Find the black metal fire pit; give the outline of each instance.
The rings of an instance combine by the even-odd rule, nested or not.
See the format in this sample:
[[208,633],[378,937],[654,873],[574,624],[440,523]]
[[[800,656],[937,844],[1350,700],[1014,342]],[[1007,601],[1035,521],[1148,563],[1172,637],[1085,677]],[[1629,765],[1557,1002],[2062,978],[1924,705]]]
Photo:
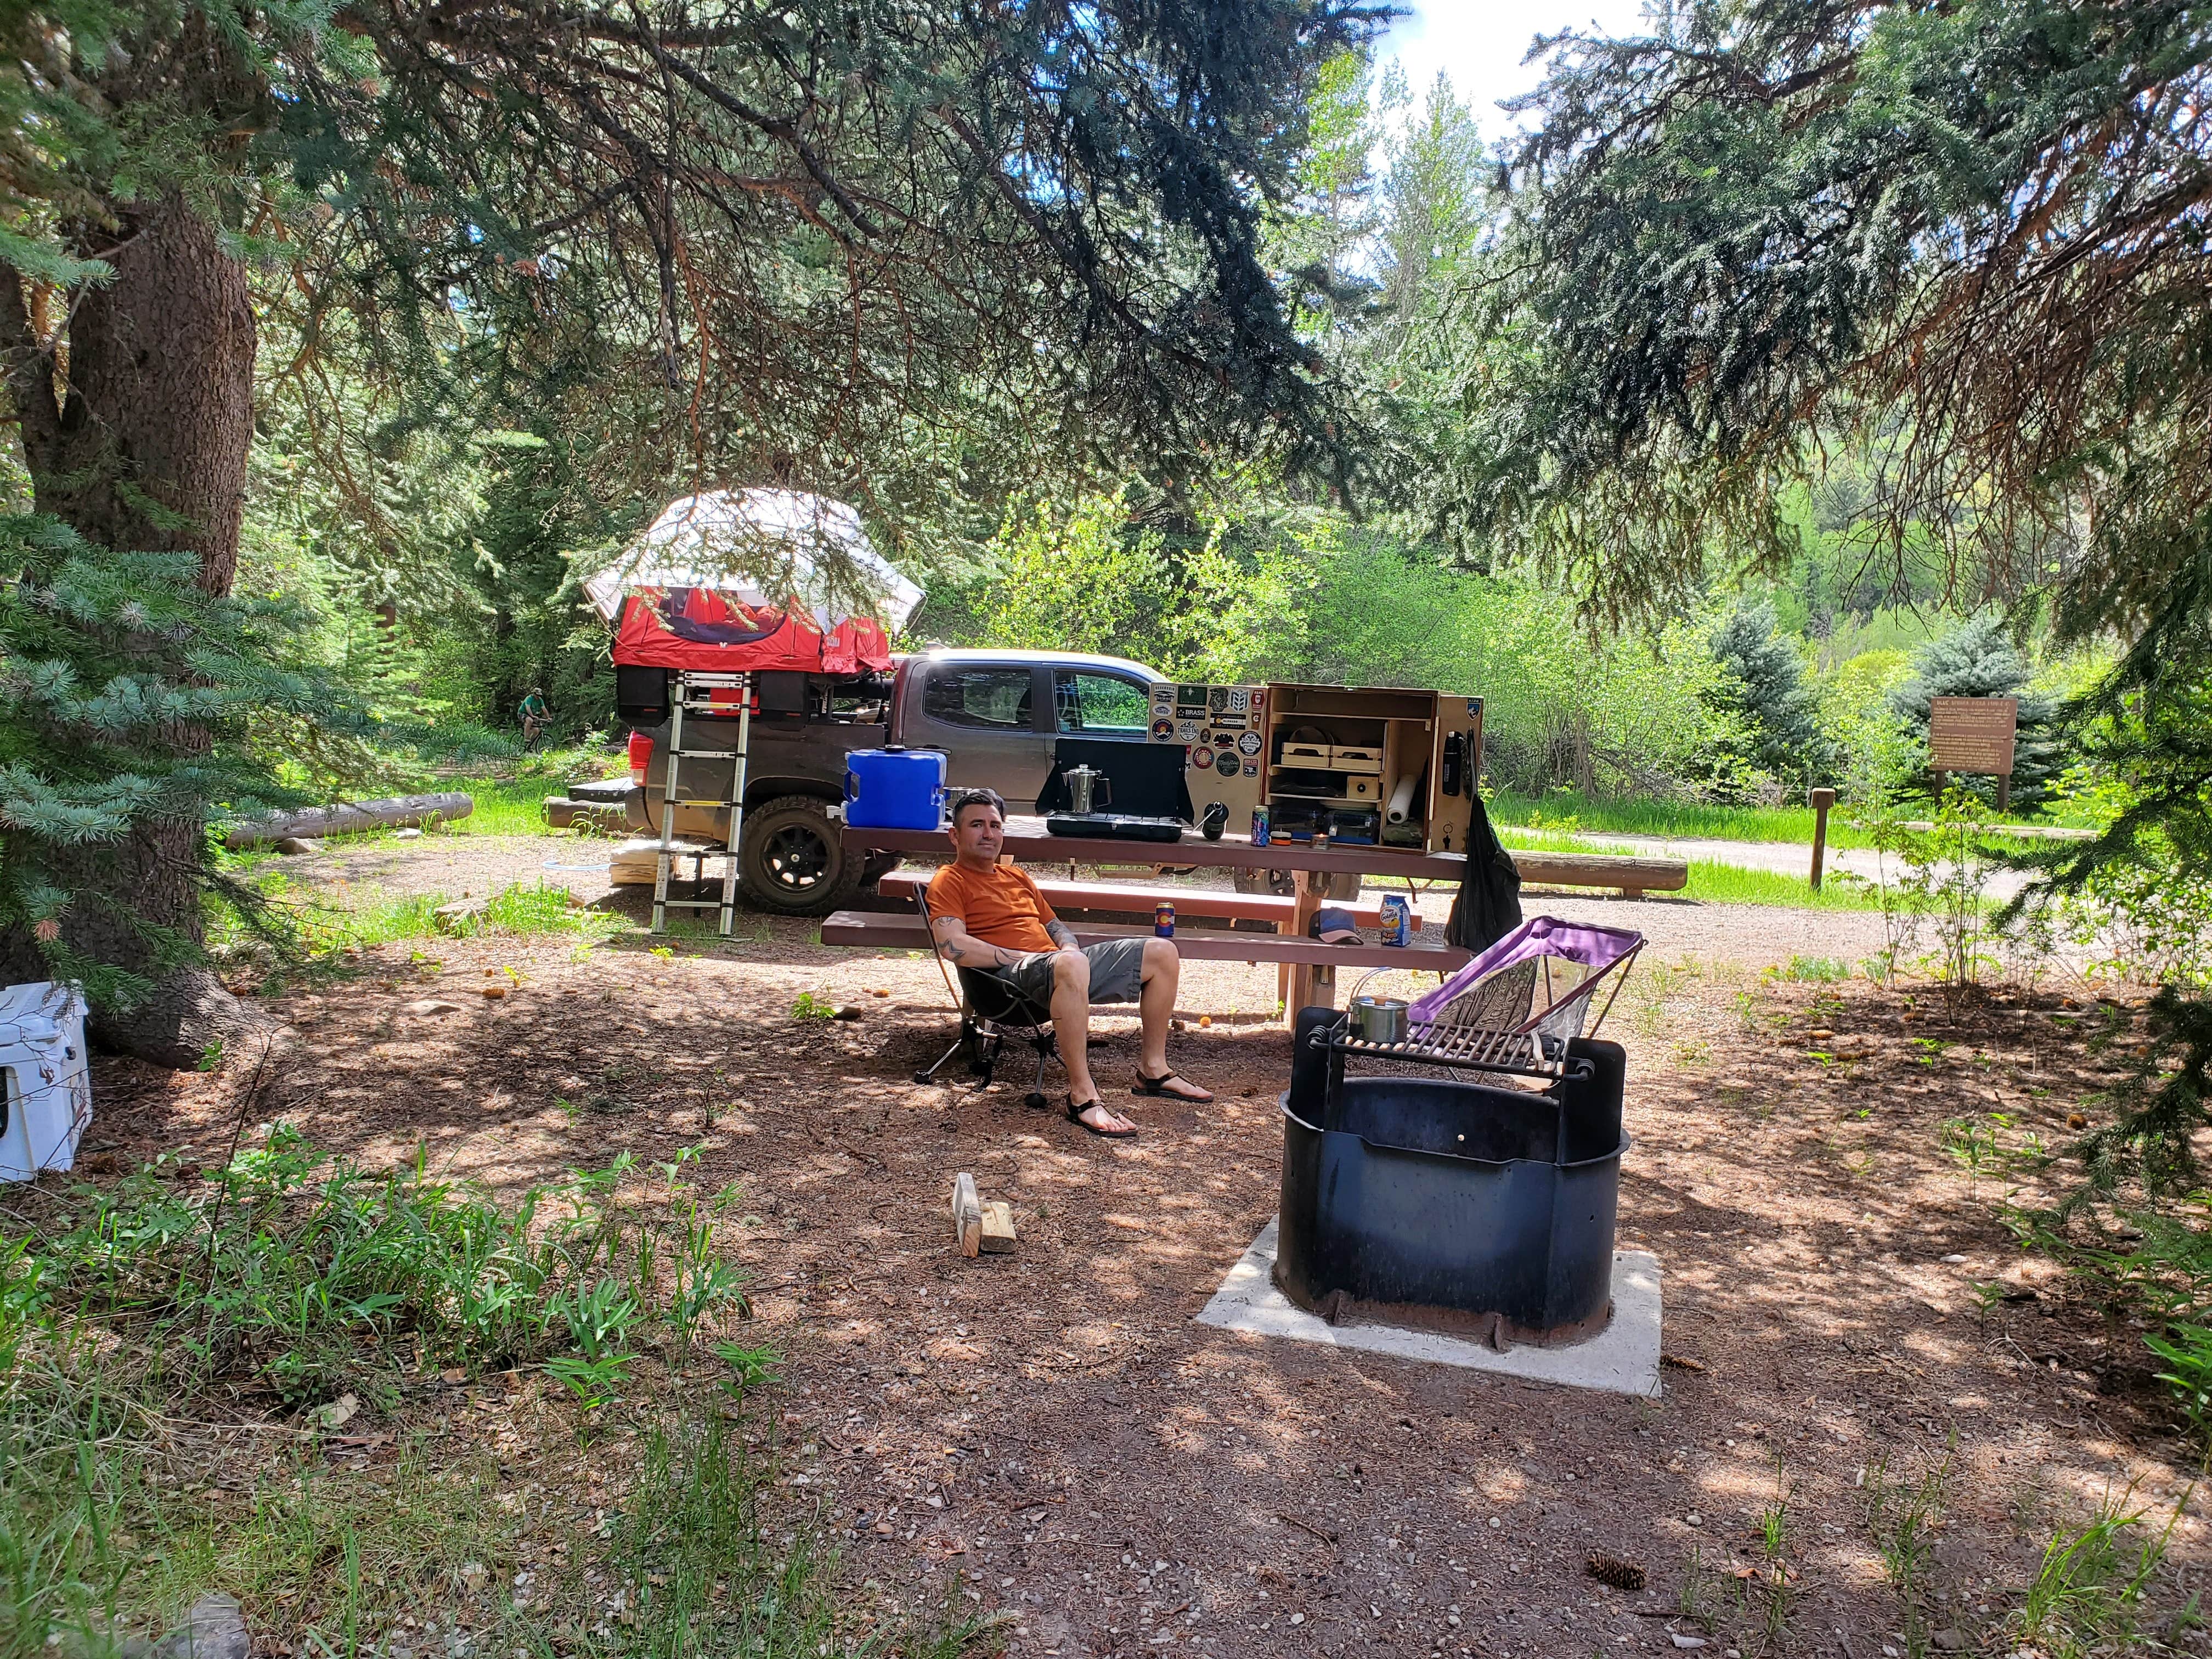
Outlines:
[[[1595,1334],[1607,1322],[1620,1159],[1630,1146],[1622,1124],[1624,1053],[1619,1045],[1577,1035],[1597,981],[1632,957],[1640,939],[1560,1000],[1529,1016],[1537,962],[1525,957],[1430,1009],[1403,1042],[1378,1046],[1355,1036],[1346,1017],[1322,1007],[1303,1011],[1295,1034],[1291,1087],[1284,1097],[1285,1140],[1275,1280],[1290,1299],[1329,1319],[1420,1327],[1508,1344],[1559,1344]],[[1514,1086],[1509,1075],[1544,1082],[1545,1087]],[[1500,1018],[1516,1004],[1522,1018]]]

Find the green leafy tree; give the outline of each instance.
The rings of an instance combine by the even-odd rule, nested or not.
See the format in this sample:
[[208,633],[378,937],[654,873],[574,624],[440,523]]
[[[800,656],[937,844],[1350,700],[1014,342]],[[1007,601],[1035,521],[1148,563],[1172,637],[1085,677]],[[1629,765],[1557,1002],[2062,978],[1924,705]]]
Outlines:
[[1238,522],[1222,512],[1201,547],[1179,549],[1130,515],[1123,492],[1058,514],[1036,508],[1010,524],[990,551],[991,573],[952,592],[933,590],[925,630],[957,642],[1103,651],[1132,657],[1172,674],[1219,682],[1295,681],[1432,687],[1486,698],[1486,753],[1499,782],[1536,792],[1559,784],[1591,793],[1684,794],[1717,787],[1739,792],[1751,787],[1753,733],[1723,706],[1723,668],[1709,647],[1710,619],[1685,620],[1646,640],[1599,641],[1561,623],[1565,596],[1531,581],[1481,577],[1440,567],[1431,554],[1324,515]]
[[[71,557],[149,572],[142,604],[183,605],[171,574],[220,601],[235,578],[255,412],[255,264],[279,270],[305,300],[291,325],[308,360],[336,339],[463,417],[507,428],[524,409],[594,437],[594,500],[640,503],[700,476],[809,485],[858,499],[889,534],[1052,466],[1096,471],[1138,449],[1176,465],[1241,447],[1322,470],[1350,439],[1260,257],[1263,204],[1283,194],[1304,139],[1303,102],[1321,65],[1371,32],[1381,9],[1299,0],[860,11],[818,0],[771,10],[667,0],[611,11],[587,3],[371,3],[337,13],[309,0],[30,0],[0,13],[0,362],[35,500],[2,572],[20,593],[74,594]],[[98,612],[64,601],[50,614],[84,641],[22,634],[1,668],[33,688],[90,664],[164,714],[95,750],[118,814],[67,830],[72,756],[15,702],[0,963],[15,978],[112,963],[98,1030],[143,1054],[185,1058],[241,1016],[209,973],[191,968],[209,821],[254,796],[183,763],[222,743],[234,653],[152,654],[132,681]],[[167,794],[140,793],[131,781],[175,762]]]
[[1228,524],[1217,519],[1201,546],[1181,550],[1132,516],[1125,489],[1085,500],[1062,515],[1041,504],[1008,524],[987,554],[992,571],[962,597],[959,633],[963,641],[1013,647],[1070,650],[1127,656],[1176,676],[1218,683],[1279,678],[1284,664],[1299,659],[1304,649],[1305,598],[1315,580],[1314,550],[1294,540],[1232,550],[1227,544]]
[[1163,558],[1164,538],[1131,524],[1124,491],[1085,500],[1062,520],[1042,503],[1006,526],[993,549],[997,569],[981,607],[977,642],[1017,648],[1049,648],[1151,659],[1160,655],[1167,616],[1175,603],[1176,580]]
[[1891,700],[1897,685],[1911,675],[1910,654],[1896,648],[1860,652],[1839,665],[1820,687],[1821,729],[1838,757],[1837,781],[1846,801],[1877,811],[1890,804],[1925,767],[1926,747],[1906,718],[1898,714]]

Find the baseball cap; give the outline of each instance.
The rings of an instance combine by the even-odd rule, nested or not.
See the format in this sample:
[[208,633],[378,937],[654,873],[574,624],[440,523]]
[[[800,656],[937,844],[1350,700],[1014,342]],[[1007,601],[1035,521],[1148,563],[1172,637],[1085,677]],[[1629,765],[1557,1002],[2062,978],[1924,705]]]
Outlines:
[[1340,908],[1324,908],[1316,911],[1309,927],[1309,936],[1322,942],[1334,944],[1346,944],[1360,942],[1354,914],[1350,910]]

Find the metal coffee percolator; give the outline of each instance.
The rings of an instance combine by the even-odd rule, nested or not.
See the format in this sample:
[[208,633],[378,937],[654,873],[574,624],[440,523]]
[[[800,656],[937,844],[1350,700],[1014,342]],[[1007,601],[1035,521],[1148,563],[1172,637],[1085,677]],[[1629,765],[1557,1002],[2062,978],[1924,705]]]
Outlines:
[[1111,802],[1111,781],[1109,776],[1095,768],[1083,765],[1066,769],[1064,775],[1070,796],[1073,811],[1077,814],[1089,814],[1097,806],[1104,806]]

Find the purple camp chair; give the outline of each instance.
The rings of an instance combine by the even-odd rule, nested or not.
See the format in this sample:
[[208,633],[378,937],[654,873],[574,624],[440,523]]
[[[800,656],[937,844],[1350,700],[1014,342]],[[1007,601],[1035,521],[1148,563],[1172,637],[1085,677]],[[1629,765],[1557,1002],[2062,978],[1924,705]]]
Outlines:
[[[1540,916],[1526,921],[1409,1006],[1407,1040],[1387,1046],[1339,1038],[1347,1051],[1492,1069],[1558,1075],[1570,1041],[1597,1033],[1645,939],[1641,933]],[[1606,1001],[1585,1031],[1584,1024],[1601,986],[1607,988]],[[1576,983],[1561,983],[1568,966],[1581,970]]]

